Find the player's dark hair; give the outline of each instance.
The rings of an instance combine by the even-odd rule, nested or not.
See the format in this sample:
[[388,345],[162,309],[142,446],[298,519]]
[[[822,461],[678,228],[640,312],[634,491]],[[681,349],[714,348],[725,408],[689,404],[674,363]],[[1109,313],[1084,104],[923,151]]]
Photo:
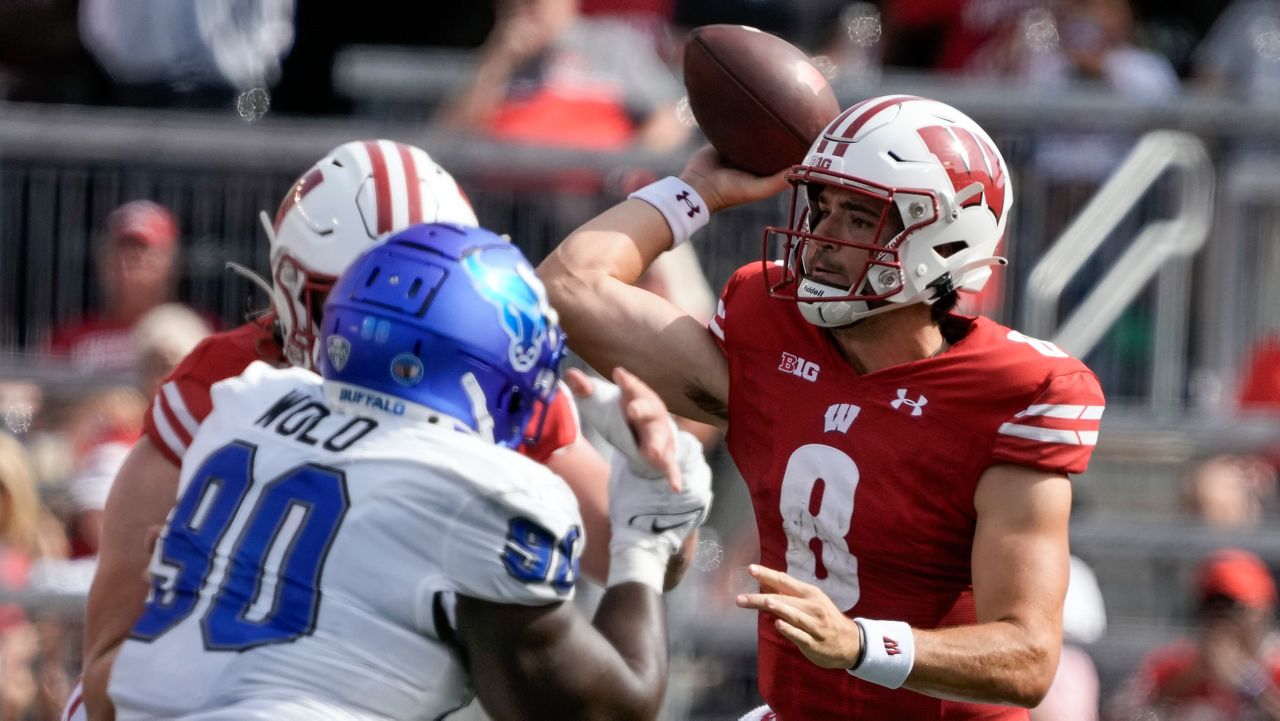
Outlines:
[[932,320],[935,325],[942,326],[946,325],[948,318],[959,302],[959,296],[957,291],[952,290],[939,297],[930,307]]

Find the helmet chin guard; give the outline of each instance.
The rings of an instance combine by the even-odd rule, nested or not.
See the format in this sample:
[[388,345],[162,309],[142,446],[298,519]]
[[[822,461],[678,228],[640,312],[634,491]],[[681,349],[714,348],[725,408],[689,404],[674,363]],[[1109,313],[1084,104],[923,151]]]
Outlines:
[[[764,230],[762,263],[770,264],[780,240],[783,274],[767,288],[771,297],[797,302],[802,316],[818,327],[839,327],[907,305],[933,302],[953,291],[976,293],[986,284],[992,266],[1006,263],[994,253],[1005,231],[1012,193],[1007,167],[993,142],[977,124],[957,110],[939,102],[908,96],[887,96],[858,103],[833,120],[812,145],[804,163],[793,167],[787,178],[793,189],[787,227],[771,226]],[[816,202],[825,187],[864,198],[882,209],[871,243],[815,233],[820,211]],[[830,274],[818,279],[807,265],[819,246],[863,250],[862,268],[853,268],[848,286],[832,284]]]

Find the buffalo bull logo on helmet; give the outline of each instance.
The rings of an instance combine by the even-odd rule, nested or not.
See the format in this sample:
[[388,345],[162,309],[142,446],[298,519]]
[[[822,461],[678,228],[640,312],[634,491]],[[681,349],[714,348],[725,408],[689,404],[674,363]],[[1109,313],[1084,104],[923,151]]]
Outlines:
[[549,329],[546,319],[555,315],[549,306],[542,284],[528,267],[521,265],[511,268],[496,268],[485,265],[478,252],[463,259],[461,265],[469,274],[478,293],[498,309],[501,325],[509,337],[508,357],[513,369],[522,373],[531,370],[541,356],[544,345],[550,342],[554,347],[560,340]]

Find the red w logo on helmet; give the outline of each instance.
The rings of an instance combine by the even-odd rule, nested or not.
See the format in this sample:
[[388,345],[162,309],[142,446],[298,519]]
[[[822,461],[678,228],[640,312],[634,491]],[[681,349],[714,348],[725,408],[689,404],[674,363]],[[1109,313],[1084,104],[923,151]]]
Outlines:
[[[1005,203],[1006,181],[1003,168],[995,150],[988,141],[961,127],[932,126],[918,129],[918,133],[931,153],[937,158],[950,177],[954,189],[957,193],[975,183],[980,183],[983,189],[982,198],[998,220],[1002,218]],[[963,203],[963,207],[975,205],[982,201],[975,197]]]

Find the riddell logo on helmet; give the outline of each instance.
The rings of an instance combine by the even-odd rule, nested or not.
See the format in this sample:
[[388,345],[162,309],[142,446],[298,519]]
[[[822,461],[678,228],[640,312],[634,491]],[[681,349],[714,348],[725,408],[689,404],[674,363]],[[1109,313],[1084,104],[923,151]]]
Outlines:
[[984,202],[999,222],[1005,208],[1006,180],[999,154],[988,140],[963,127],[955,126],[931,126],[918,129],[917,132],[930,152],[936,157],[950,178],[954,189],[958,193],[977,182],[983,189],[981,199],[977,196],[964,203],[964,208]]

